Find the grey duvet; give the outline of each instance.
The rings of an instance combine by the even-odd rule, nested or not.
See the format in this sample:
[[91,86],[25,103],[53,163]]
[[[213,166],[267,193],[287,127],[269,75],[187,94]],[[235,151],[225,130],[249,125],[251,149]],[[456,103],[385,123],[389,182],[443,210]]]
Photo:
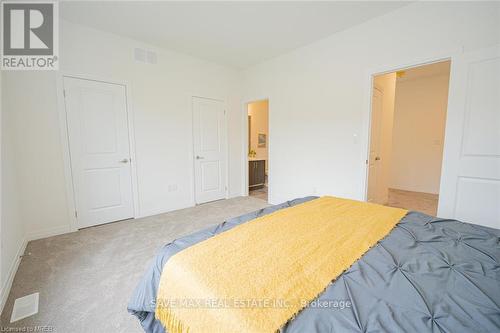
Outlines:
[[[454,220],[441,219],[410,211],[387,236],[379,242],[337,279],[313,302],[282,328],[282,332],[487,332],[500,332],[500,230],[464,223]],[[161,323],[154,318],[156,294],[163,266],[174,254],[192,245],[260,216],[314,199],[314,196],[290,201],[228,220],[221,224],[173,241],[162,248],[135,290],[128,306],[128,311],[137,317],[147,333],[165,333]]]

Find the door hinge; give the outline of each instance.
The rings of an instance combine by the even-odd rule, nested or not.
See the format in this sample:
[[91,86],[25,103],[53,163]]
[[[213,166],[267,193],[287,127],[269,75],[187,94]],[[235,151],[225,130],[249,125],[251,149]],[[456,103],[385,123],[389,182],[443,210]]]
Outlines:
[[76,210],[74,213],[75,214],[75,218],[78,218],[78,214]]
[[63,96],[66,97],[66,91],[67,90],[63,89]]

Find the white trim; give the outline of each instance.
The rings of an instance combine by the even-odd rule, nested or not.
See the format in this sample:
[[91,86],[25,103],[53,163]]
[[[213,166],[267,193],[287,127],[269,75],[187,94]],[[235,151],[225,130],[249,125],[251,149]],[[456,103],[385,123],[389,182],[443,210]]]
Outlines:
[[191,169],[189,173],[190,175],[190,203],[192,207],[196,206],[196,195],[195,170],[194,163],[195,165],[194,154],[194,127],[193,106],[193,102],[192,104],[193,97],[198,94],[188,94],[186,98],[188,103],[188,114],[190,118],[189,121],[190,124],[189,129],[191,132],[189,137],[191,138],[191,144],[188,145],[188,164]]
[[437,53],[432,56],[417,57],[397,64],[385,65],[372,68],[366,71],[365,75],[364,108],[362,120],[361,136],[360,141],[363,145],[362,150],[362,157],[361,161],[363,164],[361,179],[362,179],[361,200],[367,201],[368,191],[368,174],[369,168],[366,162],[369,158],[371,120],[372,96],[373,80],[374,76],[385,74],[397,71],[444,61],[451,60],[453,63],[453,59],[458,54],[463,53],[463,46],[459,49],[455,49],[444,52]]
[[196,181],[195,170],[194,147],[194,117],[193,115],[194,111],[192,102],[194,98],[199,98],[211,100],[216,101],[223,103],[224,111],[224,127],[223,129],[225,137],[225,192],[225,199],[229,199],[229,149],[228,126],[228,104],[226,98],[218,97],[208,97],[203,94],[190,93],[188,97],[189,97],[189,114],[191,118],[191,124],[190,128],[191,132],[191,144],[189,148],[189,158],[191,161],[190,165],[192,169],[191,172],[192,206],[197,206],[196,197]]
[[[3,212],[3,179],[2,175],[3,163],[0,163],[0,250],[1,252],[4,248],[2,233],[2,229],[3,223],[2,219],[3,215],[2,210]],[[4,296],[3,294],[4,290],[2,283],[2,264],[3,262],[2,255],[0,252],[0,316],[3,310],[4,302],[3,300]],[[2,108],[2,90],[3,92],[2,85],[2,74],[0,74],[0,134],[3,131],[2,126],[3,124],[2,119],[4,115]],[[3,156],[2,151],[2,139],[3,135],[0,135],[0,160],[2,160],[1,156]]]
[[140,212],[143,214],[136,217],[137,218],[149,217],[167,213],[175,211],[194,207],[195,205],[190,202],[188,203],[182,204],[171,207],[167,209],[163,208],[152,209]]
[[248,157],[249,151],[248,152],[249,146],[249,138],[248,140],[250,134],[248,130],[249,125],[248,122],[248,106],[250,102],[243,104],[243,121],[242,128],[243,138],[242,143],[243,141],[242,158],[243,161],[242,166],[242,175],[243,183],[242,196],[249,196],[249,161]]
[[16,254],[16,259],[12,263],[10,269],[9,267],[7,278],[5,282],[1,287],[0,292],[0,313],[2,313],[7,300],[10,293],[13,282],[21,261],[23,255],[26,249],[28,241],[27,238],[24,238]]
[[243,142],[242,155],[243,164],[241,177],[244,181],[243,180],[242,196],[249,196],[249,172],[248,167],[249,163],[248,156],[248,135],[249,137],[248,128],[248,105],[252,103],[263,101],[268,101],[268,129],[267,142],[268,156],[267,163],[268,175],[267,173],[268,181],[268,203],[270,203],[271,193],[271,185],[270,187],[271,179],[271,165],[270,161],[271,151],[271,118],[269,110],[270,110],[270,97],[260,97],[262,98],[249,99],[245,99],[242,106],[243,117],[242,122],[242,132],[243,136],[242,141]]
[[50,237],[68,233],[78,231],[76,230],[72,230],[68,225],[64,225],[62,226],[61,226],[50,228],[39,230],[35,232],[27,233],[26,237],[28,241],[36,240]]
[[74,197],[74,189],[71,168],[67,123],[65,104],[63,79],[65,75],[61,74],[56,77],[57,97],[59,119],[60,137],[63,156],[63,166],[64,170],[67,210],[69,224],[68,226],[70,231],[74,231],[78,230],[78,226],[76,217],[74,213],[76,209]]
[[135,134],[135,115],[132,100],[132,90],[129,84],[127,82],[125,86],[126,91],[128,130],[129,136],[129,148],[131,171],[132,190],[134,211],[134,219],[141,215],[140,201],[139,190],[139,183],[137,169],[136,147]]
[[[103,78],[80,74],[76,74],[61,72],[56,79],[58,107],[60,127],[60,134],[63,153],[63,159],[66,189],[66,196],[68,208],[68,213],[69,225],[67,232],[78,231],[78,221],[75,215],[76,209],[76,205],[72,173],[67,122],[67,117],[64,92],[64,77],[114,84],[124,86],[126,91],[127,120],[128,128],[129,148],[131,160],[131,174],[133,205],[133,217],[136,218],[140,215],[137,167],[134,125],[134,115],[131,101],[132,95],[130,85],[127,81],[117,81],[113,79]],[[54,235],[64,233],[59,231],[63,229],[59,227],[49,230],[36,233],[33,235]]]

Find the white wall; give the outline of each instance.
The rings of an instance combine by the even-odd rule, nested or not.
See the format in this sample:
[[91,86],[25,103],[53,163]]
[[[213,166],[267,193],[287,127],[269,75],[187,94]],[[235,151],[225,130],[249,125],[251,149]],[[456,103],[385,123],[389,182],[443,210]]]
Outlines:
[[[62,21],[60,25],[61,72],[10,72],[4,74],[4,100],[11,108],[5,108],[14,140],[9,147],[14,154],[13,167],[17,173],[17,185],[22,213],[19,218],[23,221],[28,238],[37,238],[70,230],[68,204],[66,197],[63,157],[58,108],[57,85],[61,73],[79,75],[128,83],[131,91],[129,101],[134,113],[139,202],[139,215],[150,215],[190,206],[193,202],[191,110],[190,105],[190,95],[195,95],[226,100],[228,113],[229,169],[229,196],[241,195],[244,186],[241,178],[242,160],[241,129],[242,117],[239,75],[236,71],[191,57],[163,50],[155,49],[143,43]],[[133,57],[134,47],[153,49],[158,52],[158,65],[150,65],[134,62]],[[177,184],[177,191],[169,192],[167,186]]]
[[[232,70],[193,58],[158,49],[158,65],[147,65],[133,61],[133,48],[139,46],[149,47],[137,42],[64,22],[61,30],[63,71],[112,78],[119,81],[126,81],[130,84],[132,95],[132,105],[135,115],[135,133],[139,190],[139,205],[141,215],[154,214],[189,206],[193,204],[192,164],[192,145],[190,95],[194,94],[206,97],[226,99],[228,109],[229,175],[229,190],[231,196],[240,195],[242,190],[242,181],[239,175],[241,168],[241,120],[239,86],[239,76]],[[178,191],[168,192],[168,185],[177,185]]]
[[392,155],[390,178],[390,188],[437,194],[439,193],[440,180],[447,106],[449,74],[413,78],[406,80],[398,79],[396,85]]
[[2,72],[0,75],[2,81],[1,116],[0,143],[1,141],[1,212],[0,216],[1,226],[0,243],[1,247],[0,254],[0,311],[2,310],[7,298],[10,287],[19,262],[19,256],[23,251],[26,244],[25,231],[24,225],[22,221],[20,208],[17,166],[15,162],[16,154],[16,134],[13,125],[15,121],[15,113],[6,111],[13,109],[13,106],[6,97],[12,92],[11,86],[7,84],[10,81],[5,79],[6,72]]
[[269,105],[267,100],[250,103],[248,105],[248,113],[251,117],[251,131],[250,135],[251,139],[251,147],[256,153],[255,158],[260,159],[266,160],[266,169],[267,171],[268,159],[268,142],[265,147],[258,147],[258,134],[266,134],[268,137],[268,105]]
[[275,203],[295,197],[313,194],[331,194],[344,197],[363,199],[365,195],[366,155],[367,150],[369,87],[369,72],[392,66],[411,65],[414,61],[449,55],[454,52],[467,51],[500,43],[500,3],[444,2],[418,2],[334,35],[328,38],[253,67],[245,71],[245,101],[267,95],[272,103],[270,118],[270,202]]
[[10,71],[4,73],[4,99],[7,105],[4,111],[5,118],[10,119],[8,127],[13,138],[8,148],[12,150],[12,157],[8,160],[13,164],[17,177],[16,189],[18,193],[20,209],[20,219],[24,223],[28,238],[37,238],[56,233],[70,231],[69,226],[61,148],[58,116],[55,73],[46,71],[33,72],[23,71]]

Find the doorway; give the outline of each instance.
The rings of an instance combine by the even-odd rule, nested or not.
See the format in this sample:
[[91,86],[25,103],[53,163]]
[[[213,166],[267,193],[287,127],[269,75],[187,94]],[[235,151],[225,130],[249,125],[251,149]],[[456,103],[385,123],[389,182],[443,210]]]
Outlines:
[[248,169],[248,186],[249,196],[268,201],[268,187],[269,153],[269,104],[268,100],[261,100],[248,103],[247,106],[248,135],[247,159]]
[[367,200],[370,202],[422,212],[433,216],[437,214],[447,110],[450,70],[450,61],[444,61],[373,76],[369,156],[367,160],[368,172]]

